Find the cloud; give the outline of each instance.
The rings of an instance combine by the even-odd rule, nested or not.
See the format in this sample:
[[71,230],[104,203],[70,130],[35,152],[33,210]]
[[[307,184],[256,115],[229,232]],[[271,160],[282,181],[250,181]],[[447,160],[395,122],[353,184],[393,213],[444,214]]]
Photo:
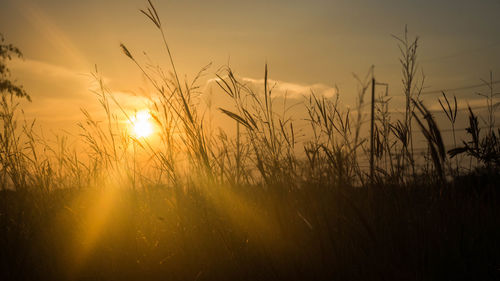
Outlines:
[[65,67],[41,61],[29,59],[23,59],[25,60],[18,59],[14,59],[9,63],[9,67],[15,71],[28,72],[33,75],[42,76],[46,76],[46,78],[58,78],[74,80],[80,80],[85,77],[91,77],[87,74],[83,74]]
[[94,82],[95,85],[95,80],[90,73],[84,73],[58,65],[47,62],[29,59],[25,60],[16,59],[9,63],[9,68],[12,70],[13,76],[17,78],[18,82],[24,86],[28,93],[32,98],[34,103],[38,103],[44,100],[51,99],[60,100],[66,102],[86,100],[91,96],[89,90]]
[[[275,96],[287,96],[287,98],[296,99],[300,99],[311,94],[311,91],[319,96],[323,96],[327,98],[331,98],[337,94],[337,90],[334,88],[324,84],[319,83],[313,84],[302,84],[290,82],[268,79],[268,86],[272,89]],[[244,77],[242,81],[252,84],[260,89],[264,89],[264,79],[256,79]]]
[[51,19],[40,7],[31,1],[25,1],[19,0],[15,2],[18,6],[19,10],[26,20],[32,24],[43,36],[45,38],[47,38],[46,43],[52,44],[59,52],[67,58],[72,65],[76,65],[80,67],[89,65],[87,59],[66,33],[60,28],[58,24]]
[[[457,99],[457,107],[458,111],[468,111],[469,106],[475,111],[482,111],[487,110],[488,105],[486,98],[479,96]],[[432,103],[428,103],[424,102],[424,103],[428,108],[431,112],[442,112],[443,110],[436,97]],[[454,103],[453,98],[449,99],[450,104],[454,109]],[[446,109],[447,105],[445,100],[440,97],[441,100]],[[499,103],[499,99],[494,99],[493,102],[494,105]]]
[[[337,89],[321,83],[309,84],[303,84],[278,80],[268,79],[268,85],[269,89],[272,89],[272,95],[275,97],[285,97],[288,99],[294,99],[299,100],[309,96],[312,92],[319,96],[323,96],[327,98],[331,98],[337,94]],[[236,78],[250,89],[256,93],[262,93],[264,88],[264,79],[257,79],[246,77]],[[221,80],[218,77],[207,81],[206,89],[212,89],[219,86],[214,83]]]
[[[30,59],[22,60],[18,58],[9,62],[9,67],[19,83],[26,89],[32,98],[33,102],[23,102],[22,107],[28,118],[35,118],[43,123],[56,123],[62,120],[74,122],[80,120],[82,116],[81,109],[86,109],[98,118],[103,114],[102,106],[93,92],[100,92],[100,87],[98,83],[91,73],[83,73],[63,66],[41,61]],[[135,94],[130,91],[118,91],[112,90],[111,94],[121,107],[130,112],[143,109],[149,105],[150,101],[147,97]],[[119,111],[113,100],[109,99],[110,106],[120,115]],[[107,77],[101,77],[106,86],[110,81]]]
[[[145,108],[147,108],[151,106],[153,102],[151,99],[144,96],[132,94],[128,92],[120,91],[113,91],[112,95],[114,99],[124,110],[135,111],[139,111]],[[110,101],[110,103],[115,103],[111,101]]]

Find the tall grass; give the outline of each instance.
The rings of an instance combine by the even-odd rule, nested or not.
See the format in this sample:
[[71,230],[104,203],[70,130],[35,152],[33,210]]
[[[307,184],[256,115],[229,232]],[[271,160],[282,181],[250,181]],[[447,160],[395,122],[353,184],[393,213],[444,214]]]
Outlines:
[[[419,94],[423,84],[417,82],[417,39],[400,38],[403,91],[406,101],[404,118],[400,121],[390,114],[390,101],[384,94],[378,99],[376,119],[376,181],[371,185],[364,160],[369,156],[369,136],[362,133],[367,116],[363,110],[372,75],[359,79],[356,110],[345,109],[338,95],[328,98],[312,92],[304,99],[309,138],[302,142],[288,103],[277,104],[268,66],[264,67],[264,83],[260,91],[248,86],[227,66],[217,72],[215,82],[232,103],[231,107],[218,109],[224,116],[236,124],[237,132],[213,132],[197,102],[201,77],[208,71],[209,66],[202,68],[192,81],[180,81],[159,13],[149,0],[148,7],[141,11],[159,32],[169,63],[168,70],[146,66],[125,44],[120,44],[123,54],[140,69],[154,89],[149,110],[157,129],[158,143],[135,136],[125,124],[133,122],[133,113],[124,108],[107,87],[96,68],[94,75],[98,88],[94,93],[105,116],[102,120],[83,108],[77,140],[62,135],[53,143],[34,133],[35,123],[20,122],[16,96],[2,91],[0,114],[3,130],[0,135],[0,157],[2,192],[0,196],[0,274],[3,280],[29,279],[64,280],[310,280],[422,280],[467,279],[495,280],[499,275],[500,257],[498,203],[500,144],[494,121],[495,109],[493,83],[488,96],[488,133],[481,136],[478,116],[469,108],[469,133],[471,139],[447,152],[439,126]],[[420,166],[413,145],[413,125],[417,125],[428,146],[428,153]],[[460,163],[451,160],[458,154],[478,160],[477,173],[457,173]],[[440,103],[454,131],[457,118],[456,99],[453,107],[445,95],[446,107]]]

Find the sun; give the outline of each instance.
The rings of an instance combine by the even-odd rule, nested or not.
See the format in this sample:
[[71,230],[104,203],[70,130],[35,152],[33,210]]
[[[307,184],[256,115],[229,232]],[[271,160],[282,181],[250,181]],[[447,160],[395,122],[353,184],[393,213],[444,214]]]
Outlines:
[[134,134],[139,138],[145,138],[149,136],[153,133],[153,125],[150,121],[151,117],[151,115],[148,110],[143,110],[138,112],[137,111],[136,115],[131,118],[131,122]]

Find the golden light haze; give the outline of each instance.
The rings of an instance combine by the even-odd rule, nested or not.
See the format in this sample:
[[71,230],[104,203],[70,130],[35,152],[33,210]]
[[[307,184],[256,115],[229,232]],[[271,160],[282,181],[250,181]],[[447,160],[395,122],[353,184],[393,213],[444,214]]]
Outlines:
[[[375,65],[376,78],[390,84],[390,95],[401,95],[400,69],[398,61],[399,49],[391,34],[402,35],[406,24],[411,36],[419,35],[421,39],[419,50],[420,65],[425,75],[426,90],[444,89],[479,83],[479,78],[487,78],[490,70],[499,74],[500,48],[499,14],[500,5],[499,1],[398,1],[394,0],[376,1],[221,1],[156,1],[181,79],[192,79],[201,67],[211,62],[213,66],[201,82],[201,89],[212,89],[204,95],[210,96],[215,107],[221,102],[218,90],[203,84],[213,78],[219,67],[228,64],[242,77],[250,81],[262,80],[264,64],[269,63],[271,78],[290,89],[307,89],[318,85],[330,92],[337,85],[346,104],[354,104],[356,85],[351,73],[363,75],[371,65]],[[26,116],[34,116],[49,128],[63,128],[70,131],[81,117],[80,108],[87,108],[91,112],[99,107],[91,91],[94,82],[91,74],[96,64],[110,92],[119,94],[123,103],[134,104],[138,97],[145,97],[140,106],[131,106],[130,110],[142,110],[152,90],[138,69],[118,49],[122,41],[143,62],[161,65],[168,69],[168,61],[163,49],[161,39],[139,10],[145,1],[119,1],[5,0],[0,11],[0,30],[8,41],[18,46],[24,52],[25,60],[11,63],[13,73],[33,97],[33,103],[25,106]],[[463,104],[478,98],[469,91],[456,91]],[[307,95],[306,91],[295,96]]]

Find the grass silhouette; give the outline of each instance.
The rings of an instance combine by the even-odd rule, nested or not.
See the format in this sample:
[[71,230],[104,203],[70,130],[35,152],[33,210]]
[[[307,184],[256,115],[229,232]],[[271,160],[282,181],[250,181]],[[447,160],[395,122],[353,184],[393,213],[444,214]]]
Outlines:
[[[180,81],[160,18],[153,4],[148,0],[148,8],[141,11],[160,33],[172,72],[143,65],[125,45],[121,44],[123,54],[137,66],[156,90],[149,111],[158,129],[159,145],[133,135],[119,120],[132,118],[107,88],[96,68],[94,75],[99,87],[95,94],[107,118],[97,121],[90,112],[83,110],[84,119],[79,123],[81,148],[70,145],[66,137],[59,137],[55,146],[33,133],[35,124],[19,121],[16,96],[26,96],[2,88],[0,147],[0,179],[3,187],[0,193],[0,279],[5,280],[498,280],[500,273],[499,159],[500,153],[499,131],[495,124],[495,109],[493,83],[488,98],[487,132],[481,134],[479,119],[470,107],[467,132],[472,140],[457,144],[447,151],[434,117],[421,98],[422,79],[418,82],[416,65],[417,39],[399,38],[404,91],[406,102],[404,120],[393,120],[383,96],[377,107],[374,136],[376,170],[373,180],[363,165],[369,154],[369,137],[362,134],[364,100],[372,78],[359,79],[357,111],[344,110],[338,97],[328,98],[312,93],[304,104],[311,138],[300,144],[294,119],[278,110],[266,64],[262,92],[257,92],[238,78],[231,68],[225,67],[218,72],[215,82],[232,101],[232,108],[218,108],[238,128],[234,138],[226,132],[213,133],[196,102],[199,80],[209,67],[202,68],[192,81]],[[420,163],[413,146],[414,124],[419,128],[428,145],[428,151]],[[455,132],[457,107],[444,92],[440,104]],[[476,166],[463,167],[453,158],[458,156],[478,161]]]

